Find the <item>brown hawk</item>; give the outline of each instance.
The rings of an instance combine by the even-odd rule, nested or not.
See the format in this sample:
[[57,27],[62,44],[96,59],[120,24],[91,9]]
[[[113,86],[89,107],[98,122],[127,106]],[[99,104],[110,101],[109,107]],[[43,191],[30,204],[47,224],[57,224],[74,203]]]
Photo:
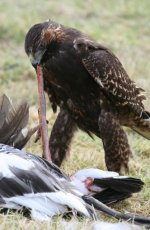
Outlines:
[[142,102],[146,98],[142,93],[144,90],[138,87],[128,76],[125,70],[117,57],[107,48],[92,40],[81,32],[75,29],[66,27],[50,20],[45,22],[34,25],[28,32],[25,39],[25,50],[27,54],[31,59],[32,64],[35,69],[38,63],[42,66],[45,88],[50,100],[54,113],[59,105],[60,110],[52,130],[50,138],[50,148],[52,155],[52,159],[54,163],[60,166],[69,148],[75,130],[79,128],[90,135],[94,134],[102,139],[105,153],[105,159],[108,170],[120,171],[122,166],[128,170],[128,162],[131,152],[126,135],[122,127],[123,126],[129,127],[146,138],[150,140],[150,113],[146,111]]

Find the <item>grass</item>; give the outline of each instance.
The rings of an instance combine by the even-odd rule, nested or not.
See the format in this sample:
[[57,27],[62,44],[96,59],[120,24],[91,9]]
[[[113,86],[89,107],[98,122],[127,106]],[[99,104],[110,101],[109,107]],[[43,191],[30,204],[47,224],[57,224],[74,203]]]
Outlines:
[[[5,93],[16,101],[20,101],[23,98],[29,101],[31,108],[30,112],[31,116],[30,120],[31,124],[37,122],[38,118],[37,113],[37,88],[35,74],[24,51],[24,38],[26,33],[31,26],[36,23],[50,18],[63,24],[77,28],[88,34],[96,40],[104,44],[112,49],[122,62],[129,75],[137,84],[146,90],[148,100],[145,102],[145,106],[150,110],[150,92],[149,87],[150,83],[149,70],[150,50],[149,46],[150,30],[150,1],[146,0],[110,0],[96,0],[94,1],[90,0],[84,1],[76,0],[72,1],[68,0],[61,1],[57,0],[53,1],[45,0],[44,2],[37,0],[10,0],[1,0],[0,3],[0,43],[1,47],[0,52],[0,89],[1,93]],[[150,150],[149,141],[132,132],[131,130],[127,130],[129,139],[134,156],[130,161],[130,175],[141,178],[145,183],[144,189],[139,194],[135,194],[132,198],[119,204],[114,206],[117,210],[131,212],[146,216],[150,215],[150,172],[149,168],[150,160]],[[80,168],[87,167],[96,167],[105,169],[103,149],[101,141],[97,138],[93,141],[87,135],[82,132],[78,132],[73,141],[70,154],[64,163],[63,168],[67,173],[71,173]],[[54,218],[52,223],[38,223],[28,220],[17,214],[9,214],[8,216],[0,215],[0,229],[63,229],[60,218]],[[36,153],[41,153],[41,148],[40,144],[35,144],[31,141],[27,146],[27,150]],[[56,117],[48,106],[47,117],[49,121],[49,132]],[[86,226],[87,221],[83,220],[80,224],[80,229]]]

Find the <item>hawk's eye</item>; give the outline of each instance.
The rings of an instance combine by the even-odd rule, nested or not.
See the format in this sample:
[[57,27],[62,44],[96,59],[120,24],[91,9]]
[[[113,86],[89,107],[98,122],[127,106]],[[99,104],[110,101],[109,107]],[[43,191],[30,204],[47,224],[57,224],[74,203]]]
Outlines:
[[78,43],[77,45],[79,49],[80,48],[82,47],[82,43]]
[[41,50],[45,49],[45,45],[44,44],[40,44],[39,47],[40,51]]

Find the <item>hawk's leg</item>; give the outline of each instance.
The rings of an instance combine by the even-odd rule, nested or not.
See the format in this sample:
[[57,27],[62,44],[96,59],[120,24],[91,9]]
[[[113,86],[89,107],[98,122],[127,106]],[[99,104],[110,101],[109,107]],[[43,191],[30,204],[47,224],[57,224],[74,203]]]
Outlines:
[[76,124],[74,122],[66,110],[61,110],[58,115],[52,130],[50,138],[50,149],[52,160],[56,165],[60,166],[68,151],[69,151],[69,147],[74,133],[77,128]]
[[106,165],[109,171],[113,171],[120,172],[122,168],[123,167],[127,172],[128,170],[128,166],[129,156],[131,155],[131,151],[128,142],[127,137],[125,133],[118,120],[114,118],[113,114],[102,110],[101,114],[99,118],[99,125],[101,136],[103,143],[105,154],[105,159]]

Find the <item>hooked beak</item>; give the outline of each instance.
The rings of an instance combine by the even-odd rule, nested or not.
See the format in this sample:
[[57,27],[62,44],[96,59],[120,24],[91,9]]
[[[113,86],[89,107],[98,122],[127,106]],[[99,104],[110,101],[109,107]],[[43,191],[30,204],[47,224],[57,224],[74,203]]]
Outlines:
[[33,67],[36,69],[38,64],[40,64],[40,60],[38,60],[31,55],[30,56],[29,55],[30,61]]
[[36,70],[37,68],[38,63],[33,64],[32,62],[32,65]]
[[29,56],[30,60],[30,61],[32,65],[36,70],[37,66],[37,65],[41,64],[41,61],[46,50],[45,48],[44,50],[40,51],[42,50],[38,50],[33,57],[33,55],[31,55]]

